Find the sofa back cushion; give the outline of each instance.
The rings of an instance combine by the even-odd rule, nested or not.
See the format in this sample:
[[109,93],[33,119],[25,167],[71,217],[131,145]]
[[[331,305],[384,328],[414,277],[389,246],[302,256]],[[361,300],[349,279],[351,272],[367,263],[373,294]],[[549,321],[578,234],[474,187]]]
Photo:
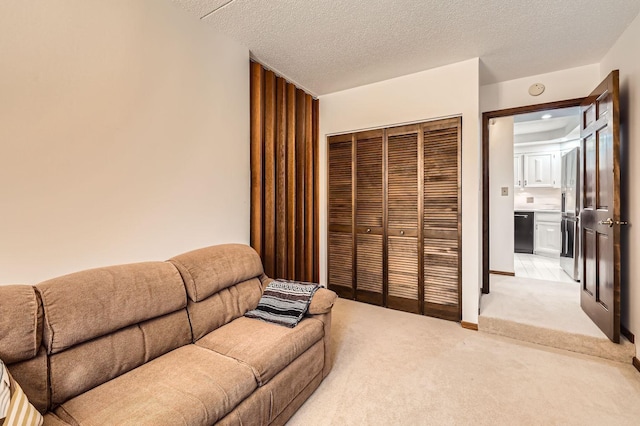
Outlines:
[[175,265],[182,275],[189,298],[194,302],[199,302],[222,290],[253,278],[263,275],[263,266],[260,258],[254,249],[249,246],[241,244],[224,244],[195,250],[174,257],[168,261]]
[[186,293],[180,274],[172,264],[167,262],[146,262],[83,271],[43,282],[35,286],[41,296],[44,309],[44,341],[49,358],[51,397],[51,409],[69,399],[135,368],[154,358],[192,341],[192,335],[186,308]]
[[24,285],[0,286],[0,358],[5,364],[9,364],[34,358],[37,354],[40,344],[42,332],[42,308],[38,297],[32,286]]
[[115,266],[82,271],[43,282],[36,286],[42,298],[45,314],[44,342],[49,354],[54,354],[75,345],[143,321],[176,311],[186,306],[186,297],[183,283],[177,270],[171,264],[164,262],[146,262],[142,263]]
[[41,412],[47,411],[49,396],[49,387],[46,351],[41,345],[43,321],[42,305],[39,297],[33,286],[23,285],[0,286],[0,357],[33,405]]
[[262,286],[259,278],[253,278],[222,290],[199,302],[188,300],[188,308],[193,334],[194,341],[198,340],[214,330],[240,317],[250,310],[255,309],[262,295]]

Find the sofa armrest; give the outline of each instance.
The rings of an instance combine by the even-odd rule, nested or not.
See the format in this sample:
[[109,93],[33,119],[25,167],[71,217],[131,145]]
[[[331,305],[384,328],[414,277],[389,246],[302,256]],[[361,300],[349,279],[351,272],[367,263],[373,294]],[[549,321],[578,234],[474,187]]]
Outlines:
[[332,291],[325,288],[319,288],[315,293],[312,299],[308,309],[308,314],[313,315],[324,314],[330,312],[334,304],[337,297],[336,293]]

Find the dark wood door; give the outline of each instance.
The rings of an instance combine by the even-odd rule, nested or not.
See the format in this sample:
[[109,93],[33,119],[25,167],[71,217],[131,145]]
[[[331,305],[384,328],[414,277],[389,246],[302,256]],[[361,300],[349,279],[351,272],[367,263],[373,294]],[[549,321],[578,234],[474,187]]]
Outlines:
[[611,73],[585,100],[581,106],[581,138],[582,160],[580,228],[582,244],[581,249],[581,307],[600,329],[614,342],[618,343],[620,338],[620,180],[619,90],[619,79],[617,70]]
[[353,287],[354,252],[353,228],[353,148],[352,135],[339,135],[328,138],[328,160],[329,164],[328,171],[329,192],[328,203],[328,286],[341,297],[348,298],[353,298],[354,294]]
[[356,270],[356,300],[379,305],[384,305],[383,289],[383,146],[383,129],[370,131],[355,133],[356,183],[355,212]]
[[420,292],[421,284],[421,274],[419,274],[421,262],[419,242],[419,214],[421,181],[418,177],[422,175],[421,164],[418,160],[421,135],[418,124],[387,129],[387,248],[388,252],[387,291],[387,307],[417,313],[421,312]]

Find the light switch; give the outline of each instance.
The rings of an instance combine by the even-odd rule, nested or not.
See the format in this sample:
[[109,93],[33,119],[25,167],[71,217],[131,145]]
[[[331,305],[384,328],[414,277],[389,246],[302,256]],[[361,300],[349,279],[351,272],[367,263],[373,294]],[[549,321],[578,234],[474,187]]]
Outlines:
[[501,187],[501,195],[504,196],[508,196],[508,187]]

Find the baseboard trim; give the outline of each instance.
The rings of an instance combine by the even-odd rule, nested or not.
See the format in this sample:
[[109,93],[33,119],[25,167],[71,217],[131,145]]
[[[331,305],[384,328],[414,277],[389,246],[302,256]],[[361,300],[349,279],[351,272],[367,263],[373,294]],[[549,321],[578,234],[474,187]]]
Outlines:
[[490,270],[489,273],[491,274],[509,276],[515,276],[515,273],[511,272],[498,271],[494,270]]
[[461,321],[461,324],[462,328],[468,329],[471,330],[478,331],[478,324],[468,322],[464,321]]
[[633,357],[632,362],[633,366],[640,372],[640,361],[637,357]]
[[627,328],[621,325],[620,330],[622,335],[630,341],[630,342],[635,344],[635,339],[634,334],[630,332]]

